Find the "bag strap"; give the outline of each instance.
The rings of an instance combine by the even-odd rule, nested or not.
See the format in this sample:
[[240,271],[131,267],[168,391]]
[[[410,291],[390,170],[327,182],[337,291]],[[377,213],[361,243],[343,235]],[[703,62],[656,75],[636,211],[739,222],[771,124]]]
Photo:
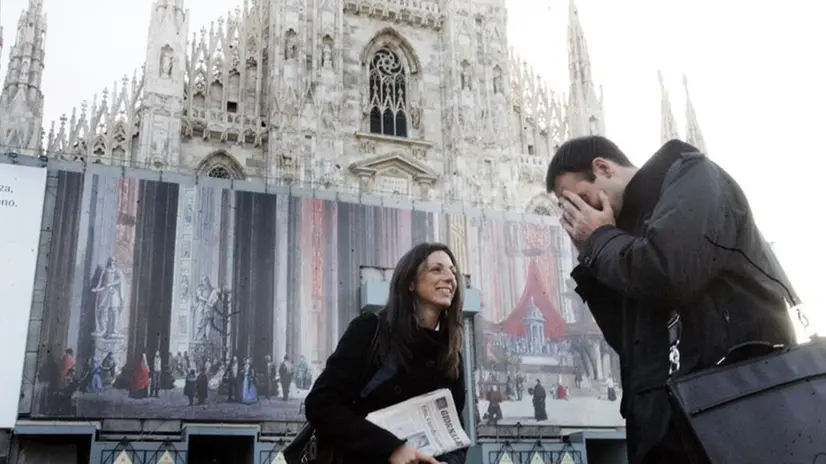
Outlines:
[[681,369],[680,356],[680,347],[682,323],[679,313],[676,311],[672,311],[667,326],[669,341],[669,377],[674,375]]
[[360,395],[360,399],[363,399],[370,395],[373,391],[387,381],[394,377],[397,372],[397,365],[390,357],[384,361],[379,369],[361,391]]
[[[380,368],[364,386],[360,392],[359,399],[363,399],[370,395],[373,391],[396,375],[398,369],[395,361],[389,355],[382,360]],[[379,349],[379,340],[381,325],[380,317],[378,322],[369,347],[368,355],[364,369],[369,368],[370,363],[377,353]]]

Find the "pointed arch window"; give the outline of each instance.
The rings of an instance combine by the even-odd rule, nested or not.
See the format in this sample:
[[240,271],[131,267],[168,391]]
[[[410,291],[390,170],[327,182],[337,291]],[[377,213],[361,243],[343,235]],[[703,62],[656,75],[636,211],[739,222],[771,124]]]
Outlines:
[[407,99],[408,95],[407,89],[408,79],[402,62],[397,54],[387,48],[381,48],[375,53],[370,61],[369,70],[370,132],[372,133],[400,137],[408,137]]
[[202,176],[216,179],[237,180],[242,180],[246,178],[243,168],[237,160],[229,154],[223,151],[219,151],[212,154],[203,159],[198,165],[197,172]]

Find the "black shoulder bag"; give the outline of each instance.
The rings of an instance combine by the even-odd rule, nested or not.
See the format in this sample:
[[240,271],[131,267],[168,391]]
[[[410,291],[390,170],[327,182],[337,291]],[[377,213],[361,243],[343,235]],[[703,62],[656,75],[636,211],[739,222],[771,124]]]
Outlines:
[[[695,464],[807,464],[826,463],[826,339],[813,337],[810,342],[789,347],[762,342],[752,342],[733,347],[715,367],[680,377],[672,377],[667,384],[675,414],[676,428],[690,461]],[[679,370],[680,319],[675,315],[669,323],[671,374]],[[807,325],[805,315],[797,310],[802,322]]]
[[[339,458],[335,450],[327,446],[320,445],[314,428],[310,423],[306,423],[288,445],[282,451],[288,464],[339,464]],[[389,358],[383,361],[380,368],[362,389],[359,395],[359,399],[363,399],[370,395],[373,391],[396,374],[398,366]],[[364,367],[365,371],[369,366],[370,362],[375,356],[378,350],[381,322],[379,321],[370,343],[369,350],[370,354]],[[366,377],[362,374],[361,378]],[[357,400],[352,403],[355,405]]]

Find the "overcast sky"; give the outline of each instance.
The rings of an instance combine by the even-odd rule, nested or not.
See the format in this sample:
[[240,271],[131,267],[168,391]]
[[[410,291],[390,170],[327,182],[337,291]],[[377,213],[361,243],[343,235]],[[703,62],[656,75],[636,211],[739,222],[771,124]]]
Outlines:
[[[808,306],[824,308],[826,301],[820,290],[826,253],[820,241],[824,211],[823,178],[818,170],[826,151],[821,141],[809,142],[810,135],[826,131],[826,26],[826,4],[813,0],[762,1],[728,0],[579,0],[578,5],[591,53],[595,79],[604,86],[607,132],[636,162],[643,163],[660,145],[660,96],[656,70],[664,71],[678,120],[684,123],[683,73],[688,74],[692,97],[711,157],[736,176],[748,195],[767,240],[775,242],[777,253]],[[151,0],[43,0],[49,17],[44,88],[46,99],[46,125],[112,83],[143,64]],[[566,34],[568,0],[508,0],[510,41],[552,86],[563,92],[567,87]],[[191,11],[191,33],[241,3],[230,0],[185,0]],[[1,72],[7,67],[7,53],[15,38],[16,19],[28,0],[3,0],[0,17],[6,33]],[[813,315],[826,330],[826,310]]]

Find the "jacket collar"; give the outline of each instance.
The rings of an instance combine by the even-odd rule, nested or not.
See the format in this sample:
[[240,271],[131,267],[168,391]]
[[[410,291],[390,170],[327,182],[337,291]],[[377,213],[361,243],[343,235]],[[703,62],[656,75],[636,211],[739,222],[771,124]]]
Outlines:
[[627,225],[633,227],[639,217],[650,213],[654,208],[659,200],[663,182],[668,171],[674,162],[680,158],[683,153],[698,152],[696,148],[684,142],[677,140],[672,140],[665,143],[637,172],[629,182],[623,195],[622,209],[617,219],[618,228],[625,230]]

